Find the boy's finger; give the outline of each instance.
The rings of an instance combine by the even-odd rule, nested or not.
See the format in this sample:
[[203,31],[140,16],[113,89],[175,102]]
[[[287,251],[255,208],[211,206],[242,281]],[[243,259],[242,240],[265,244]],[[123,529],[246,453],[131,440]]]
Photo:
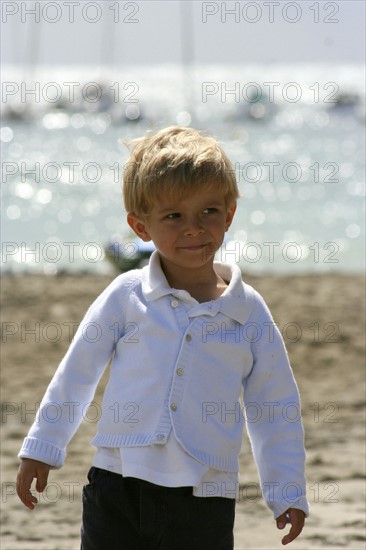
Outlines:
[[18,477],[16,488],[18,496],[25,506],[32,510],[33,510],[38,501],[36,497],[33,496],[30,490],[31,482],[23,480]]
[[31,510],[33,510],[38,502],[37,498],[29,491],[24,493],[20,496],[21,500],[25,506]]
[[288,520],[286,513],[282,513],[276,520],[277,527],[278,529],[282,529],[285,527]]
[[292,525],[289,533],[284,537],[283,536],[282,543],[284,545],[288,544],[291,542],[299,536],[302,530],[302,526],[296,525]]
[[43,471],[45,470],[41,469],[37,471],[37,476],[36,489],[38,492],[42,492],[45,488],[47,484],[48,476],[48,471]]
[[288,544],[298,537],[303,529],[305,516],[303,512],[292,509],[288,510],[288,516],[291,524],[291,528],[289,533],[282,539],[282,544],[284,545]]
[[22,502],[26,506],[30,509],[34,509],[36,502],[37,504],[37,499],[33,496],[30,490],[34,476],[31,472],[26,470],[20,466],[17,477],[16,482],[16,490],[19,497]]

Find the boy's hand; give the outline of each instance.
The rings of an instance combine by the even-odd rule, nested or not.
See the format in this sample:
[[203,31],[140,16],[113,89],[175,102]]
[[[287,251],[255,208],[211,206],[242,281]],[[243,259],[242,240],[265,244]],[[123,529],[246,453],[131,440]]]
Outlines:
[[16,486],[17,494],[25,506],[31,510],[33,510],[38,502],[37,498],[30,492],[33,479],[37,479],[36,486],[36,491],[41,492],[46,488],[49,471],[51,466],[45,463],[36,460],[23,458],[18,471]]
[[285,545],[293,541],[301,532],[304,526],[305,518],[305,513],[301,510],[293,508],[289,508],[289,509],[277,518],[276,517],[277,529],[284,529],[287,523],[291,523],[291,528],[289,532],[282,540],[282,544]]

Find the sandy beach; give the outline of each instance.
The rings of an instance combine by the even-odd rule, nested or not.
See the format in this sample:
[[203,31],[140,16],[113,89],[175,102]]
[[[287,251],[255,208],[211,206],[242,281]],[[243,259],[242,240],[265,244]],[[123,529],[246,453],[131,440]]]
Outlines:
[[[300,538],[291,544],[291,548],[304,550],[330,548],[364,549],[366,544],[365,529],[365,401],[364,342],[364,281],[362,276],[320,275],[243,277],[264,296],[284,337],[301,394],[303,416],[306,435],[308,496],[311,507],[311,515]],[[114,277],[82,274],[53,276],[23,275],[19,276],[5,275],[2,280],[2,449],[1,472],[2,501],[1,550],[78,550],[81,512],[81,492],[95,450],[89,444],[95,430],[96,410],[86,411],[84,422],[70,444],[64,469],[51,472],[48,489],[39,497],[40,503],[32,513],[22,505],[15,494],[15,478],[19,462],[17,454],[34,416],[34,412],[58,364],[68,347],[74,330],[89,305]],[[245,436],[241,456],[241,495],[237,505],[235,529],[235,549],[280,549],[283,532],[277,530],[270,511],[266,508],[258,488],[258,476]],[[98,403],[107,377],[105,373],[94,400]]]

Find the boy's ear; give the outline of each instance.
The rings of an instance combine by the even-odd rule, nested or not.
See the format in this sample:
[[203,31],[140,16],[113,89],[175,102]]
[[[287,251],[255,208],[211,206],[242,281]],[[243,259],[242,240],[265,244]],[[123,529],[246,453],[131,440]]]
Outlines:
[[132,214],[128,214],[127,217],[127,221],[129,225],[138,237],[140,237],[143,241],[147,242],[151,240],[151,238],[148,232],[144,221],[141,219]]
[[226,231],[228,230],[232,222],[237,206],[237,205],[235,202],[228,207],[226,215]]

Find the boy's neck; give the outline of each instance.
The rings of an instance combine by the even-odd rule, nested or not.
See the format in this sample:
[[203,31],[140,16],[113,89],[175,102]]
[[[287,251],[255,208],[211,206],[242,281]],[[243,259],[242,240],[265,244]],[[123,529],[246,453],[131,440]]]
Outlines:
[[226,288],[227,284],[222,278],[217,275],[213,268],[213,262],[201,268],[193,269],[185,269],[181,267],[175,269],[161,257],[161,266],[169,284],[172,288],[185,290],[191,294],[191,296],[201,303],[206,301],[210,301],[219,298]]

